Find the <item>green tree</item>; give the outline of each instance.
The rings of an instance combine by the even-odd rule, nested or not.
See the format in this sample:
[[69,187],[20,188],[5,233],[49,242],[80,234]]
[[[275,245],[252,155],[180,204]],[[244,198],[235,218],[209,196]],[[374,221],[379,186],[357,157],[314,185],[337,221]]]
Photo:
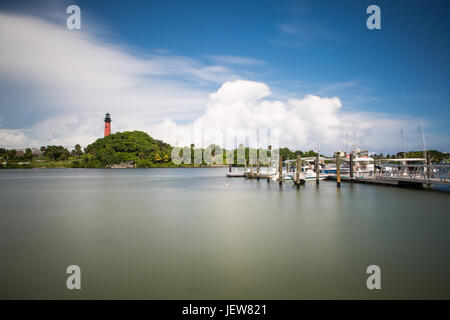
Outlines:
[[33,158],[33,154],[31,148],[27,148],[24,154],[24,158],[29,161],[30,160]]
[[95,151],[93,146],[91,145],[89,145],[85,148],[84,149],[85,154],[94,154]]
[[193,143],[192,142],[190,146],[191,150],[191,164],[194,164],[195,163],[194,159],[195,161],[195,144]]
[[65,159],[66,158],[70,155],[70,153],[67,149],[62,146],[57,146],[51,145],[53,146],[48,145],[50,146],[47,146],[44,152],[44,156],[54,161],[58,160],[60,159],[63,154]]
[[133,161],[142,165],[149,166],[158,163],[166,162],[170,160],[172,148],[170,145],[159,140],[154,139],[144,132],[138,131],[127,131],[125,132],[118,132],[110,135],[104,138],[97,139],[95,142],[87,146],[85,152],[93,155],[95,160],[96,160],[104,166],[114,164]]
[[81,146],[78,144],[76,144],[75,147],[75,153],[77,157],[81,157],[83,154],[83,152]]
[[63,161],[63,162],[68,159],[68,154],[66,153],[62,153],[59,158],[59,159]]
[[17,153],[17,151],[13,149],[11,149],[7,151],[7,159],[10,160],[14,159]]

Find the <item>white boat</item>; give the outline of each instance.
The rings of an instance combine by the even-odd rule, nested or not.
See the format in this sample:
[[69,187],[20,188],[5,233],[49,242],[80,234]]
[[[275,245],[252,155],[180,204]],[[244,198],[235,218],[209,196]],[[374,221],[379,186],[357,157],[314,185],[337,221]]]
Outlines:
[[245,176],[245,172],[243,171],[238,172],[237,168],[236,167],[234,172],[229,172],[225,175],[228,177],[243,177]]
[[[336,164],[334,163],[324,164],[322,171],[321,169],[321,173],[325,173],[329,175],[336,175],[337,171]],[[341,176],[344,175],[348,174],[350,170],[349,165],[345,162],[341,162],[340,166],[340,170]]]
[[[313,169],[304,167],[304,171],[303,173],[305,182],[306,181],[315,181],[316,179],[316,173]],[[319,180],[323,180],[327,178],[329,174],[325,173],[319,172]]]
[[288,172],[290,173],[284,173],[283,176],[283,180],[294,180],[294,173],[292,172]]
[[354,166],[354,176],[360,178],[365,178],[370,177],[374,175],[374,162],[373,164],[374,159],[370,157],[366,156],[361,156],[363,157],[356,157],[354,160],[355,165]]

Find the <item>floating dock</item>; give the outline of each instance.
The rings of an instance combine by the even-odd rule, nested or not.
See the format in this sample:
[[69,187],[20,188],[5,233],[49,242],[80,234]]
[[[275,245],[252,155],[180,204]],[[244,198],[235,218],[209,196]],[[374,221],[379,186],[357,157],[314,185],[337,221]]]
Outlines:
[[[360,183],[416,188],[429,188],[433,185],[450,185],[450,164],[432,164],[429,162],[426,164],[384,164],[383,167],[375,167],[375,171],[371,175],[363,177],[355,177],[351,166],[349,175],[340,175],[340,153],[336,153],[335,164],[336,162],[336,174],[331,174],[325,179],[330,180],[335,180],[339,189],[341,182]],[[282,158],[280,155],[278,161],[278,167],[276,171],[260,172],[259,161],[255,172],[251,164],[249,171],[246,167],[243,172],[231,172],[231,166],[227,177],[242,177],[259,180],[261,178],[267,179],[267,183],[271,180],[278,181],[281,186],[284,180],[291,180],[298,187],[305,182],[305,174],[301,171],[301,159],[298,155],[296,162],[296,166],[293,171],[287,170],[283,172],[283,165]],[[316,185],[322,179],[319,167],[319,157],[317,156],[315,160],[314,166]],[[350,156],[350,163],[352,163],[352,156]],[[408,160],[400,159],[404,162]],[[307,180],[312,180],[310,176]]]
[[[352,177],[354,178],[346,177],[342,177],[341,175],[341,182],[358,183],[373,184],[377,185],[392,186],[406,186],[415,187],[422,187],[423,183],[423,182],[416,181],[403,184],[398,180],[388,179],[376,177],[368,177],[364,178]],[[335,175],[331,175],[329,176],[328,176],[327,180],[331,180],[336,181],[336,177]]]
[[239,172],[235,171],[237,172],[229,172],[225,175],[228,177],[245,177],[245,172]]

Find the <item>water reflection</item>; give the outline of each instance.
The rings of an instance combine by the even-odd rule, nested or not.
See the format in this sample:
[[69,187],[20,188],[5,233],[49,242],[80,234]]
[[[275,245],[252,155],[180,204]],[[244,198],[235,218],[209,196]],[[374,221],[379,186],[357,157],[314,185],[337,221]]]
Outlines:
[[[376,297],[385,298],[450,298],[448,275],[450,260],[448,253],[450,217],[445,209],[450,205],[449,193],[342,183],[340,190],[334,182],[308,183],[297,188],[290,182],[279,183],[224,177],[227,169],[157,169],[111,170],[56,169],[52,170],[5,170],[0,172],[0,198],[3,210],[0,215],[0,246],[3,261],[0,265],[1,298],[74,298],[65,287],[65,266],[76,263],[82,267],[84,286],[79,298],[218,299],[259,299],[374,298],[365,286],[365,268],[371,263],[382,267],[384,288]],[[30,265],[40,274],[29,272]]]

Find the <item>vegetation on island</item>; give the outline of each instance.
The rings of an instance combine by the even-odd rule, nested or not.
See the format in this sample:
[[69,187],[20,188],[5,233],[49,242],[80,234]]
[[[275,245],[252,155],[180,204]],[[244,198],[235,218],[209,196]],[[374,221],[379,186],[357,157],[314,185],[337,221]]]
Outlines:
[[[206,148],[195,148],[195,144],[182,148],[175,149],[171,145],[151,137],[147,133],[139,131],[126,131],[112,134],[104,138],[100,138],[83,149],[78,143],[70,152],[66,147],[53,145],[43,146],[39,149],[29,148],[21,150],[0,148],[0,168],[103,168],[115,166],[130,167],[191,167],[206,166],[210,163],[221,163],[214,159],[220,159],[220,152],[222,157],[222,163],[226,163],[225,159],[230,156],[234,158],[233,163],[238,163],[238,150],[225,150],[216,145],[211,145]],[[297,150],[293,151],[287,148],[280,148],[279,151],[284,160],[295,159],[299,153],[302,158],[317,156],[313,150],[305,151]],[[392,155],[378,154],[374,157],[387,159],[404,158],[422,158],[424,155],[423,151],[410,151],[405,154],[400,152]],[[449,154],[440,152],[436,150],[427,150],[432,162],[450,162]],[[271,151],[270,145],[268,150],[262,149],[258,150],[245,148],[245,157],[247,161],[262,151],[270,157]],[[176,161],[172,161],[172,152],[183,160],[181,164]],[[244,148],[243,144],[239,148]]]
[[144,132],[138,131],[125,131],[112,134],[104,138],[97,139],[95,142],[87,146],[85,150],[85,158],[80,162],[74,163],[81,167],[105,167],[116,164],[133,162],[136,167],[145,167],[170,166],[171,155],[172,147],[163,141],[154,139]]
[[[410,151],[408,152],[398,152],[395,154],[389,154],[383,155],[383,153],[378,154],[374,155],[378,158],[387,159],[416,158],[424,158],[424,151]],[[450,161],[450,157],[448,153],[444,153],[436,150],[427,150],[427,154],[430,158],[431,162],[435,163],[448,162]]]

